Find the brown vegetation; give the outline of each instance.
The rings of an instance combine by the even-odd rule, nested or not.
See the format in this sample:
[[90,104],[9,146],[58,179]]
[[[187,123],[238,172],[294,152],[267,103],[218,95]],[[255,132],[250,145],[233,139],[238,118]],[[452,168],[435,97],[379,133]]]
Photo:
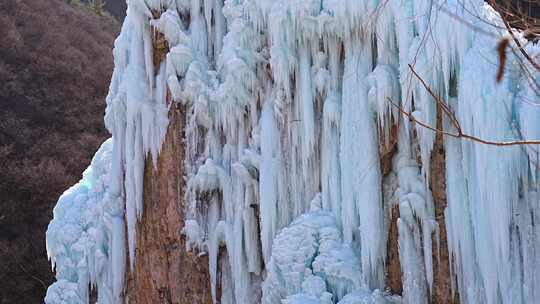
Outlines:
[[104,100],[112,69],[112,44],[119,25],[110,18],[99,17],[86,10],[71,6],[64,0],[1,0],[0,5],[0,95],[0,262],[0,303],[42,303],[46,288],[52,281],[53,275],[46,257],[44,233],[52,215],[52,209],[62,191],[77,181],[85,167],[89,164],[92,154],[107,135],[103,125]]

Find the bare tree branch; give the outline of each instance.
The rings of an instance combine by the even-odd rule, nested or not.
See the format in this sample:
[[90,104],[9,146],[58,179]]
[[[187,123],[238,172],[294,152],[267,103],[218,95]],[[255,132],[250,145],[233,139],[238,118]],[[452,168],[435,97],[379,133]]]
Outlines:
[[430,125],[415,118],[412,114],[405,111],[402,107],[395,103],[388,97],[387,98],[387,99],[392,105],[398,109],[398,111],[407,117],[412,121],[428,129],[441,134],[450,136],[456,138],[460,138],[459,134],[455,134],[444,131],[431,126]]
[[510,34],[513,40],[518,47],[518,48],[521,53],[529,62],[536,70],[540,72],[540,65],[536,62],[534,60],[527,52],[521,44],[513,32],[513,31],[509,24],[505,19],[506,18],[501,18],[505,25],[509,34]]
[[488,145],[501,146],[530,145],[540,145],[540,140],[523,140],[501,141],[496,141],[488,140],[472,135],[464,133],[458,120],[454,114],[448,106],[446,102],[444,102],[440,96],[435,94],[431,87],[426,82],[414,69],[409,63],[409,67],[413,74],[420,82],[425,89],[434,99],[449,119],[451,123],[455,128],[457,133],[451,133],[434,127],[415,118],[412,114],[405,111],[402,107],[395,103],[390,98],[386,98],[392,105],[398,109],[400,113],[401,113],[412,121],[419,124],[419,125],[437,133],[438,133],[456,138],[461,138],[469,140]]

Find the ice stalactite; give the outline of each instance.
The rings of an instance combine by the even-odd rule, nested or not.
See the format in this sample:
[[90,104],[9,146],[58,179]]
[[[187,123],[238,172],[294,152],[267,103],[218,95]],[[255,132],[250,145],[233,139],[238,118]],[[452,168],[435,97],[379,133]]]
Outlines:
[[279,168],[281,161],[279,151],[281,148],[279,144],[279,132],[274,117],[273,101],[269,100],[264,104],[261,116],[261,162],[259,182],[260,191],[261,233],[262,252],[266,262],[269,262],[273,238],[279,227],[278,219],[277,215],[280,209],[278,205],[280,192],[278,187],[282,186],[278,183],[280,176]]
[[[187,239],[187,249],[208,254],[213,301],[230,303],[429,303],[435,293],[440,250],[448,250],[453,292],[464,303],[532,303],[540,296],[539,199],[538,149],[534,146],[496,147],[444,136],[447,203],[443,219],[436,218],[430,175],[435,133],[406,117],[399,108],[425,124],[437,126],[437,107],[447,106],[458,119],[463,132],[493,141],[540,137],[538,96],[519,64],[523,62],[519,54],[508,54],[507,72],[502,83],[495,83],[497,38],[506,35],[499,16],[481,0],[463,1],[259,0],[130,0],[128,14],[115,48],[115,69],[107,102],[106,123],[113,136],[109,192],[124,203],[130,261],[134,261],[136,221],[142,216],[143,163],[149,154],[155,161],[167,128],[167,97],[186,108],[185,153],[185,227],[180,227]],[[77,277],[67,257],[79,259],[78,253],[59,251],[60,246],[72,246],[68,239],[48,248],[58,268],[59,282],[51,287],[48,303],[69,302],[73,290],[84,301],[86,284],[96,282],[100,297],[106,297],[111,289],[116,298],[99,303],[119,303],[120,266],[105,280],[85,277],[84,262]],[[396,226],[403,287],[402,297],[385,293],[390,208],[400,209]],[[151,45],[153,30],[162,34],[170,47],[163,63],[154,67]],[[114,234],[114,247],[105,247],[103,256],[123,266],[119,246],[123,234]],[[439,247],[439,223],[445,223],[449,248]],[[457,132],[447,114],[439,121],[446,132]],[[381,155],[380,147],[398,143],[395,156]],[[50,229],[51,244],[58,237],[54,228],[63,216],[57,212]],[[117,216],[111,227],[123,226],[123,218]],[[527,44],[527,51],[535,53],[539,46]],[[383,161],[391,162],[385,173],[381,167]]]
[[334,91],[329,93],[324,102],[323,119],[323,124],[322,145],[329,148],[321,150],[321,160],[322,162],[321,175],[322,203],[325,210],[331,210],[341,227],[341,187],[340,182],[341,174],[339,157],[340,137],[341,111],[340,96]]
[[150,152],[155,164],[168,124],[166,98],[165,66],[157,67],[161,72],[155,77],[152,56],[150,25],[146,15],[134,7],[130,6],[120,36],[116,39],[114,52],[115,66],[108,96],[105,120],[106,125],[116,142],[114,149],[115,182],[121,182],[116,186],[125,198],[130,263],[132,268],[135,254],[135,236],[137,219],[141,217],[143,212],[142,208],[143,174],[146,155]]
[[[341,145],[340,149],[342,180],[342,216],[345,241],[351,243],[356,242],[360,244],[362,267],[369,287],[382,287],[384,278],[384,253],[383,246],[386,242],[384,237],[381,176],[379,162],[377,130],[372,109],[368,101],[368,86],[366,82],[366,78],[371,69],[371,49],[366,42],[352,40],[345,45],[345,57],[343,79],[342,108],[349,110],[342,113],[341,130]],[[365,45],[361,49],[359,45]]]
[[409,139],[407,133],[401,128],[398,140],[399,145],[394,164],[398,179],[398,188],[396,192],[399,202],[399,209],[400,217],[398,221],[400,262],[403,274],[403,280],[404,290],[403,295],[405,303],[428,303],[429,296],[433,284],[432,247],[432,234],[437,232],[432,199],[430,191],[426,188],[426,184],[417,162],[413,157],[412,147],[414,143],[414,139]]
[[[534,163],[534,158],[525,152],[532,147],[511,147],[501,148],[464,142],[449,141],[451,148],[462,155],[461,161],[449,161],[447,167],[453,171],[449,177],[453,182],[448,185],[458,188],[448,194],[455,204],[449,206],[448,212],[459,212],[464,218],[458,222],[465,222],[467,230],[463,232],[463,236],[455,234],[452,241],[457,245],[465,241],[467,246],[452,247],[459,257],[476,256],[476,264],[472,264],[469,257],[458,270],[462,275],[463,282],[458,282],[467,286],[462,295],[478,301],[509,303],[514,302],[527,302],[522,293],[530,293],[529,284],[537,284],[538,276],[530,273],[526,276],[519,275],[525,265],[516,261],[531,248],[530,238],[523,239],[518,236],[521,230],[529,231],[530,235],[537,235],[535,225],[529,225],[522,222],[524,213],[531,219],[536,218],[536,208],[529,205],[528,201],[537,199],[536,195],[538,184],[526,182],[530,176],[537,176],[537,169],[531,169],[527,157]],[[507,78],[501,84],[487,83],[480,88],[472,83],[473,79],[477,79],[489,73],[495,73],[496,66],[486,65],[472,68],[471,64],[490,53],[494,54],[495,50],[486,49],[475,45],[468,50],[458,77],[456,112],[464,132],[477,135],[483,138],[494,140],[518,137],[517,130],[513,124],[514,107],[526,107],[526,99],[519,99],[516,84],[511,84],[512,79],[520,79],[517,75]],[[466,269],[476,269],[480,277],[470,274]],[[517,292],[515,279],[523,284]],[[520,128],[526,130],[530,120]],[[456,223],[449,222],[457,230]]]

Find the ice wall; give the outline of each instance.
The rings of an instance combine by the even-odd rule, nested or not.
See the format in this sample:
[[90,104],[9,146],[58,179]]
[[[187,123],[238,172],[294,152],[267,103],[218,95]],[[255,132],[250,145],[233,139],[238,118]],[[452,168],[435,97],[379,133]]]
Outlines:
[[[108,188],[123,203],[116,224],[126,221],[129,259],[133,263],[136,219],[143,216],[142,199],[144,157],[157,157],[167,126],[167,97],[187,108],[185,175],[188,181],[186,226],[181,228],[188,239],[188,249],[208,253],[214,301],[224,303],[383,303],[387,301],[429,303],[434,283],[433,253],[439,234],[430,184],[430,161],[436,133],[402,115],[396,106],[429,126],[437,126],[437,102],[424,86],[428,85],[455,114],[464,133],[494,141],[540,138],[540,99],[530,79],[540,81],[539,74],[527,74],[521,66],[527,62],[516,52],[509,52],[504,80],[497,84],[497,42],[507,35],[497,14],[482,1],[342,0],[133,0],[128,3],[127,17],[115,47],[115,69],[107,102],[106,123],[113,137]],[[499,147],[445,136],[447,207],[444,216],[451,262],[453,289],[462,303],[532,303],[540,296],[539,157],[537,146]],[[115,272],[105,279],[85,270],[66,279],[64,269],[72,269],[73,258],[86,264],[94,258],[64,249],[81,237],[61,241],[55,225],[88,216],[75,212],[66,218],[57,211],[48,233],[49,254],[56,263],[58,280],[49,290],[47,303],[77,303],[70,295],[75,292],[84,303],[88,283],[97,284],[100,303],[120,303],[120,295],[113,292],[123,282]],[[385,266],[390,207],[398,206],[399,255],[403,276],[403,298],[385,295]],[[382,173],[380,148],[394,139],[398,142],[390,173],[397,182],[389,196],[382,193],[389,181]],[[153,66],[152,39],[158,31],[168,40],[169,52],[158,68]],[[124,256],[110,246],[101,248],[105,260],[117,259],[111,269],[124,269]],[[456,133],[447,116],[441,120],[445,132]],[[528,52],[539,52],[538,47],[527,43]],[[217,282],[222,282],[223,292],[218,294]],[[409,64],[425,83],[413,75]],[[222,249],[227,257],[218,261]],[[59,206],[68,204],[61,198]]]
[[49,287],[45,299],[45,303],[89,303],[89,287],[100,290],[97,299],[99,303],[118,303],[122,301],[126,255],[125,238],[124,201],[110,184],[114,141],[110,139],[103,143],[93,158],[91,165],[84,173],[81,181],[66,191],[60,198],[53,212],[54,218],[49,225],[46,236],[47,252],[56,270],[56,282]]

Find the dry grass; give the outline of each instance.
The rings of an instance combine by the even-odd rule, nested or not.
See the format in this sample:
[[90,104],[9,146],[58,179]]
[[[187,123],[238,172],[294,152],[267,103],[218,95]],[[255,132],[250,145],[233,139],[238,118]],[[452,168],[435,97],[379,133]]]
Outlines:
[[92,154],[108,134],[103,126],[104,99],[112,70],[112,45],[119,25],[110,18],[99,17],[86,10],[69,5],[65,0],[1,0],[0,5],[0,95],[0,260],[0,303],[42,303],[45,292],[44,284],[49,285],[53,277],[45,251],[44,233],[52,214],[52,209],[60,193],[79,179],[84,168],[89,164]]

